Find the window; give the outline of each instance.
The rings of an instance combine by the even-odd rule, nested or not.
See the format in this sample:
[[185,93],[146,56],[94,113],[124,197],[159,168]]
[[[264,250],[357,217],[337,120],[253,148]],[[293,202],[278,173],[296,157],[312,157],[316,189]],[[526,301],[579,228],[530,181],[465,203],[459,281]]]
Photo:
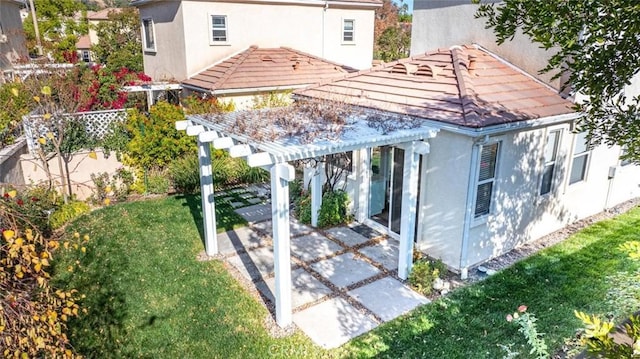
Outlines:
[[544,166],[540,191],[540,195],[546,194],[550,192],[552,188],[556,162],[558,147],[560,136],[560,130],[556,130],[551,132],[547,134],[547,140],[544,152]]
[[621,157],[620,162],[620,166],[624,166],[631,165],[633,162],[629,159],[625,159],[623,158],[627,153],[628,152],[626,148],[622,148],[620,156]]
[[210,15],[211,25],[211,43],[225,43],[228,41],[227,26],[227,17],[222,15]]
[[344,20],[343,21],[343,37],[342,41],[344,42],[353,43],[355,40],[355,20],[351,19],[346,19]]
[[475,218],[481,217],[490,213],[492,195],[495,181],[497,157],[498,153],[499,143],[495,143],[482,146],[481,150],[479,168],[477,190],[475,206]]
[[569,184],[573,184],[579,182],[584,181],[586,177],[587,167],[589,155],[589,148],[586,136],[586,132],[581,132],[576,135],[575,140],[572,161]]
[[155,41],[154,26],[153,20],[150,18],[142,19],[143,33],[144,51],[156,51]]
[[82,61],[85,62],[89,62],[91,61],[90,56],[90,52],[87,50],[82,50]]

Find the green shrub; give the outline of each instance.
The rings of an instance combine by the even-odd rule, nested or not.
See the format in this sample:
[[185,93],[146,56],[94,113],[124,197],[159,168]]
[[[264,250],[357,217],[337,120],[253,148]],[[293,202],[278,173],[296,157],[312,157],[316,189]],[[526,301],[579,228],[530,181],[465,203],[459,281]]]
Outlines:
[[189,154],[184,157],[178,159],[170,165],[169,170],[172,183],[175,190],[182,193],[198,193],[200,186],[200,180],[198,154],[194,152],[193,154]]
[[89,205],[84,202],[78,201],[72,201],[66,204],[63,204],[55,211],[51,214],[50,219],[50,224],[53,230],[60,228],[67,223],[85,213],[90,211]]
[[249,167],[245,160],[240,161],[241,167],[240,182],[247,184],[260,183],[264,183],[269,180],[270,176],[269,172],[262,168],[256,167]]
[[189,136],[183,131],[175,130],[175,122],[185,118],[183,111],[178,107],[165,102],[159,102],[151,107],[148,117],[136,110],[130,110],[128,114],[127,129],[131,139],[126,148],[124,162],[129,165],[143,169],[151,169],[164,168],[170,163],[186,154],[196,152],[196,142],[194,137]]
[[302,223],[307,224],[311,224],[311,197],[309,192],[305,191],[301,191],[296,200],[295,201],[295,211],[297,219]]
[[32,99],[24,84],[15,82],[17,83],[6,83],[0,87],[0,105],[2,109],[0,112],[0,148],[13,143],[15,134],[22,121],[22,117],[30,112],[35,108],[36,104]]
[[15,220],[17,223],[8,223],[10,217],[0,216],[0,228],[30,228],[46,236],[50,235],[52,229],[49,220],[49,215],[57,209],[62,203],[61,197],[55,191],[42,186],[35,186],[22,191],[9,188],[0,189],[0,205],[6,213],[11,213],[11,220]]
[[110,180],[109,175],[106,171],[101,173],[92,173],[90,176],[92,181],[94,185],[93,192],[89,199],[90,202],[96,205],[104,203],[108,196],[108,191],[110,184]]
[[327,227],[347,223],[349,222],[350,218],[347,213],[347,208],[349,201],[347,193],[342,190],[330,191],[323,194],[322,203],[318,216],[318,227]]
[[426,295],[430,294],[433,288],[433,284],[436,279],[440,278],[442,274],[446,272],[447,268],[441,260],[431,261],[427,259],[423,259],[414,263],[413,267],[408,279],[410,284],[418,291]]
[[224,101],[218,101],[218,99],[214,97],[208,97],[202,98],[195,95],[191,95],[182,99],[182,103],[186,113],[191,114],[216,113],[225,112],[231,112],[235,110],[235,106],[233,101],[226,102]]
[[212,152],[212,162],[214,185],[219,188],[234,185],[239,183],[242,175],[242,162],[245,160],[230,157],[226,151],[222,150],[217,150]]
[[165,171],[150,171],[147,176],[147,192],[151,194],[167,194],[171,185],[170,181]]

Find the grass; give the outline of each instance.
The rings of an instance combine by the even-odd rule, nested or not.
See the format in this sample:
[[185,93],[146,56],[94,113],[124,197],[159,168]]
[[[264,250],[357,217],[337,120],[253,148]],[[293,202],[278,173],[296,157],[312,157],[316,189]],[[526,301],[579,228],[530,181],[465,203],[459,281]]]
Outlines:
[[[505,316],[524,303],[538,318],[538,325],[553,350],[558,349],[567,338],[572,338],[580,324],[573,314],[574,309],[620,318],[639,306],[640,291],[637,282],[630,279],[640,271],[640,265],[617,247],[624,242],[640,239],[640,208],[614,219],[599,223],[567,240],[481,282],[453,292],[449,296],[384,325],[336,350],[325,352],[300,333],[281,339],[270,338],[263,324],[268,312],[229,275],[220,261],[198,262],[195,258],[203,247],[198,230],[200,197],[188,196],[129,203],[105,208],[82,217],[67,230],[91,234],[86,254],[61,255],[54,267],[56,283],[77,289],[87,296],[82,303],[90,313],[71,323],[71,339],[78,351],[89,357],[210,358],[323,357],[453,358],[500,358],[505,353],[496,345],[514,343],[513,349],[525,353],[524,340],[513,323],[506,323]],[[239,224],[229,214],[219,213],[217,220],[229,228]],[[623,307],[618,300],[621,290],[627,299]]]

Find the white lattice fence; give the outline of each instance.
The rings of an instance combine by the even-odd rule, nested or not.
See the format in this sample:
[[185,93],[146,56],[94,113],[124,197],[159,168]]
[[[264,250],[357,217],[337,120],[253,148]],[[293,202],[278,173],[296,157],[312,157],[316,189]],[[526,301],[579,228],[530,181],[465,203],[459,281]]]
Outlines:
[[107,110],[103,111],[97,111],[69,114],[58,117],[56,116],[47,121],[42,115],[29,115],[23,117],[23,126],[29,150],[33,152],[39,147],[38,138],[43,137],[49,132],[55,132],[55,122],[52,126],[52,121],[56,121],[56,118],[74,118],[84,124],[87,135],[95,139],[100,140],[104,138],[111,130],[111,124],[115,122],[124,122],[127,118],[127,114],[126,110]]

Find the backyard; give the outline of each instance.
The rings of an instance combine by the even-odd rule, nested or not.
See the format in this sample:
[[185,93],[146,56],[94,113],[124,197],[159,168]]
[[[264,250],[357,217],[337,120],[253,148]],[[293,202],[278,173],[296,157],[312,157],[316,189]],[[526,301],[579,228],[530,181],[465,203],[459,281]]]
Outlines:
[[[529,350],[516,325],[506,321],[505,316],[524,304],[538,319],[538,326],[553,351],[559,350],[567,340],[574,340],[581,323],[574,315],[574,309],[619,319],[638,309],[640,297],[639,263],[618,247],[628,241],[639,240],[640,208],[585,229],[559,245],[549,248],[483,281],[457,290],[431,304],[421,307],[408,315],[389,322],[335,350],[325,352],[300,333],[281,338],[273,338],[265,327],[268,311],[230,275],[221,260],[199,261],[195,258],[202,250],[200,196],[174,196],[109,206],[81,217],[66,229],[67,235],[73,242],[73,232],[90,233],[91,239],[84,244],[86,252],[67,252],[59,256],[54,268],[54,284],[77,289],[87,297],[79,303],[89,312],[70,322],[72,343],[78,352],[89,357],[136,357],[171,358],[175,357],[208,358],[281,357],[497,358],[507,354],[497,345],[513,343],[512,350],[526,354]],[[228,229],[243,223],[229,208],[222,206],[218,215],[219,227]]]

